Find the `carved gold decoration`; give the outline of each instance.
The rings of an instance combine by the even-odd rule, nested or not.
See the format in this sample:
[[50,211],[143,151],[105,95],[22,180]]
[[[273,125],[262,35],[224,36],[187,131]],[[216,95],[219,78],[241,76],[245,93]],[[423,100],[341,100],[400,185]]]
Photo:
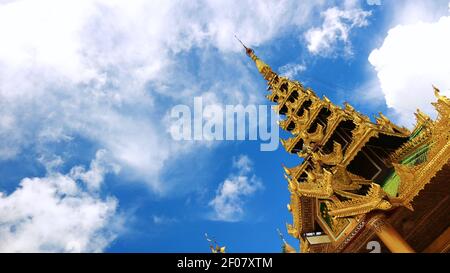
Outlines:
[[333,182],[333,187],[335,191],[350,191],[359,190],[361,187],[361,185],[373,183],[369,180],[367,180],[359,176],[353,174],[347,171],[343,165],[339,164],[337,165],[336,165],[334,169]]
[[291,132],[295,135],[300,133],[300,131],[306,127],[306,125],[310,119],[310,113],[306,108],[301,116],[296,116],[298,115],[293,116],[292,119],[295,123],[295,127],[293,131]]
[[298,184],[297,189],[298,194],[302,196],[312,197],[319,198],[326,198],[330,197],[333,193],[332,182],[332,173],[324,169],[322,169],[320,173],[317,169],[315,172],[306,172],[308,177],[306,181]]
[[382,131],[389,132],[398,132],[405,135],[405,136],[410,134],[409,130],[404,127],[400,127],[394,124],[385,116],[380,112],[379,115],[379,117],[376,117],[376,121]]
[[284,147],[287,152],[291,153],[296,144],[301,140],[301,136],[295,136],[286,140],[280,139],[281,142],[283,147]]
[[375,183],[372,183],[368,193],[364,196],[353,198],[348,201],[338,202],[334,202],[329,212],[329,215],[337,217],[346,217],[364,214],[376,209],[381,210],[387,210],[393,207],[387,200],[383,199],[386,195],[379,185]]
[[313,154],[313,157],[316,161],[321,162],[328,165],[336,165],[340,163],[343,159],[343,153],[341,144],[337,142],[333,142],[333,150],[332,152],[328,154],[324,154],[323,152],[319,151],[318,152]]
[[395,154],[394,158],[398,160],[418,147],[413,144],[428,144],[427,160],[420,164],[413,166],[405,166],[398,164],[393,164],[396,172],[400,178],[399,194],[397,198],[393,198],[392,201],[412,209],[411,202],[419,193],[444,166],[449,163],[450,157],[450,99],[440,95],[438,89],[434,87],[438,100],[433,104],[438,112],[438,119],[428,127],[422,134],[411,141],[411,144],[402,146]]
[[340,111],[332,107],[328,107],[329,110],[330,108],[331,113],[327,120],[327,127],[326,125],[324,136],[322,140],[322,144],[327,142],[341,121],[346,120],[349,118],[345,113],[344,111]]
[[301,132],[300,135],[303,140],[304,140],[304,144],[308,145],[309,147],[311,144],[312,143],[316,143],[320,142],[323,138],[324,137],[324,133],[323,126],[320,124],[318,124],[315,131],[311,133],[308,133],[306,130]]

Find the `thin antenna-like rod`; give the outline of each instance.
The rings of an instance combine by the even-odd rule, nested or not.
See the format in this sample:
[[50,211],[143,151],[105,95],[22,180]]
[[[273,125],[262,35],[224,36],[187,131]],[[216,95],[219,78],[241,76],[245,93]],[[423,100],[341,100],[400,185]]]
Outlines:
[[234,36],[241,44],[246,50],[248,49],[242,41],[235,35]]

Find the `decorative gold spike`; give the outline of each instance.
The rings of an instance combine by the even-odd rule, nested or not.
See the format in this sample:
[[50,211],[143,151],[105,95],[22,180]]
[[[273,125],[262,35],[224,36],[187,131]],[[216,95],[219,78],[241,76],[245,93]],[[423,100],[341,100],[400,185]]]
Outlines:
[[419,109],[417,109],[415,115],[417,119],[422,121],[423,122],[431,120],[431,118],[426,114]]
[[212,253],[225,253],[226,247],[224,246],[222,247],[217,243],[215,239],[211,239],[209,238],[207,233],[205,233],[206,240],[211,244],[209,246]]
[[284,170],[287,175],[291,176],[291,172],[283,163],[282,166]]
[[349,104],[348,102],[344,102],[344,108],[345,106],[344,110],[350,112],[350,113],[354,113],[355,111],[354,107]]
[[414,209],[411,203],[408,203],[404,204],[404,206],[405,207],[411,211],[414,211]]
[[277,230],[279,235],[281,240],[282,240],[283,244],[283,252],[286,253],[297,253],[297,252],[294,247],[293,247],[287,243],[282,234],[279,230],[278,228]]
[[441,98],[440,91],[436,86],[432,85],[432,87],[434,91],[434,93],[437,99],[438,98],[439,100],[440,96]]
[[296,229],[293,225],[286,223],[286,227],[288,234],[292,235],[291,236],[295,238],[299,238],[299,233],[298,229]]
[[316,177],[313,173],[306,171],[305,172],[307,176],[308,181],[312,183],[316,181]]

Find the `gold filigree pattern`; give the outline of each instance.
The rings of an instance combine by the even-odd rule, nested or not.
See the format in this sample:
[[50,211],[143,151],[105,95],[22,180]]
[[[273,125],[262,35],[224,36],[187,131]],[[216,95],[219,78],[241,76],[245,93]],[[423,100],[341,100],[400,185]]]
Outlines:
[[304,144],[310,146],[312,142],[313,143],[317,143],[321,141],[323,139],[324,135],[324,130],[322,125],[318,124],[315,131],[311,133],[308,133],[306,130],[301,132],[300,135],[303,140],[304,140]]
[[329,198],[333,194],[332,181],[332,175],[328,170],[323,169],[321,174],[317,169],[314,173],[310,172],[306,172],[308,177],[306,181],[298,184],[297,189],[298,194],[302,196],[312,197],[319,198]]
[[336,165],[340,163],[343,159],[343,153],[341,144],[337,142],[333,142],[333,150],[332,152],[328,154],[324,154],[323,152],[319,151],[318,152],[313,154],[313,158],[317,161],[328,165]]
[[376,209],[381,210],[387,210],[393,207],[390,202],[384,199],[386,195],[379,185],[373,182],[367,195],[356,198],[352,198],[348,201],[340,202],[334,202],[331,207],[329,213],[330,216],[339,217],[345,217],[354,216],[367,213],[371,211]]

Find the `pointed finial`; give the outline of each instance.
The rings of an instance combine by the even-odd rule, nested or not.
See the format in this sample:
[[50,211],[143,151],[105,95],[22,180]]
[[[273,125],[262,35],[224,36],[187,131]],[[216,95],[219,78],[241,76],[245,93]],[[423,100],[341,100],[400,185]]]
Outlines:
[[205,235],[206,239],[210,244],[209,246],[212,253],[225,253],[226,246],[220,247],[219,245],[215,239],[213,238],[212,240],[209,238],[207,233],[203,234]]
[[416,118],[419,122],[424,122],[431,119],[430,118],[430,117],[419,109],[417,109],[415,114]]
[[382,112],[379,112],[379,116],[384,120],[387,122],[390,122],[389,117],[388,119],[385,115],[384,116]]
[[344,106],[346,111],[347,110],[353,112],[355,109],[346,101],[344,101]]
[[234,34],[235,37],[244,48],[246,52],[246,53],[255,63],[258,70],[263,76],[265,80],[269,81],[276,75],[271,69],[268,65],[258,58],[254,52],[254,50],[248,47],[235,35]]
[[448,107],[450,104],[450,99],[445,96],[440,94],[440,90],[436,87],[433,85],[432,84],[434,91],[435,95],[438,100],[438,102],[445,103]]
[[282,165],[281,163],[282,167],[287,175],[291,175],[291,171],[283,164]]
[[254,52],[251,48],[247,47],[235,34],[234,36],[240,43],[245,49],[246,50],[246,54],[251,57]]
[[284,253],[296,253],[295,247],[294,249],[291,245],[290,246],[287,242],[284,238],[284,237],[278,228],[277,227],[277,231],[279,236],[283,243],[283,244],[282,248]]
[[305,172],[307,176],[308,180],[315,181],[316,179],[316,177],[313,173],[306,171]]
[[244,43],[235,35],[234,36],[241,44],[246,50],[248,49]]
[[432,85],[434,92],[437,98],[438,97],[440,96],[440,93],[439,95],[440,91],[436,86]]

